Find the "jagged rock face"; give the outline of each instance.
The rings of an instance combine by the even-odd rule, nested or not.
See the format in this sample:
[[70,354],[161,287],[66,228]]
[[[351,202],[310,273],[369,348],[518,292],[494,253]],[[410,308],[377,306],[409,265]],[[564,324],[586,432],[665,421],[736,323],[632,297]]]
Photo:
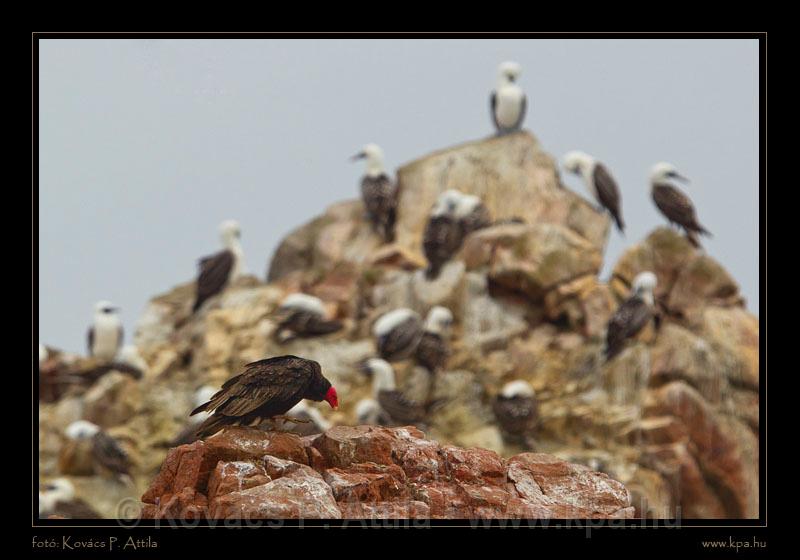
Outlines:
[[525,453],[505,460],[490,450],[439,445],[414,427],[395,428],[338,426],[318,436],[301,438],[292,434],[262,432],[247,428],[232,428],[204,442],[181,446],[170,451],[158,476],[142,498],[145,518],[200,518],[221,519],[297,518],[314,519],[370,518],[624,518],[633,516],[629,493],[622,484],[605,475],[545,454]]
[[[125,486],[92,473],[90,466],[68,463],[81,497],[111,518],[117,514],[111,496],[139,496],[162,469],[145,500],[152,515],[168,516],[191,505],[198,515],[297,515],[303,487],[318,496],[316,516],[364,516],[495,515],[500,501],[504,515],[555,515],[560,505],[523,502],[536,494],[526,471],[560,479],[560,487],[536,480],[542,493],[578,491],[586,474],[575,465],[558,467],[529,451],[543,452],[602,471],[629,488],[637,515],[655,517],[754,517],[758,516],[759,324],[745,309],[735,281],[711,257],[694,249],[679,233],[662,227],[629,248],[616,265],[609,284],[598,279],[609,221],[580,196],[561,187],[554,164],[530,134],[520,133],[463,145],[418,160],[397,171],[401,190],[397,243],[384,246],[368,225],[360,200],[340,203],[288,235],[272,259],[268,283],[244,276],[190,318],[195,286],[189,282],[151,300],[142,317],[134,339],[149,367],[141,381],[114,375],[75,386],[61,381],[97,367],[92,361],[56,356],[41,366],[41,377],[51,383],[40,404],[40,470],[44,479],[62,474],[63,428],[75,419],[92,417],[122,442],[134,459],[133,484]],[[317,360],[340,394],[340,410],[314,404],[336,428],[314,441],[270,434],[259,443],[249,436],[258,458],[221,450],[225,437],[168,452],[171,441],[186,425],[194,391],[204,384],[219,386],[252,360],[289,353]],[[446,305],[454,315],[450,357],[430,387],[430,376],[410,361],[394,363],[400,389],[417,399],[429,392],[446,403],[432,412],[423,429],[435,443],[411,432],[414,450],[408,462],[376,453],[406,441],[377,430],[361,448],[364,428],[356,428],[355,403],[371,394],[370,380],[357,370],[359,362],[376,354],[370,330],[376,317],[396,307],[409,307],[424,315],[433,305]],[[499,224],[472,234],[435,282],[425,281],[420,239],[431,203],[447,187],[483,196],[494,218],[524,218],[525,224]],[[601,352],[608,319],[628,293],[632,278],[643,269],[657,273],[660,328],[648,327],[615,359],[604,365]],[[342,321],[344,329],[332,335],[277,344],[273,312],[288,292],[303,291],[322,298],[328,315]],[[540,420],[530,448],[504,438],[490,406],[504,382],[525,379],[537,393]],[[480,457],[501,461],[507,486],[488,484],[485,492],[462,480],[457,487],[432,466],[452,449],[481,447]],[[189,473],[183,462],[199,461],[196,481],[153,491],[167,467]],[[269,445],[273,460],[259,463]],[[358,461],[345,461],[350,445]],[[603,516],[615,513],[598,507]]]

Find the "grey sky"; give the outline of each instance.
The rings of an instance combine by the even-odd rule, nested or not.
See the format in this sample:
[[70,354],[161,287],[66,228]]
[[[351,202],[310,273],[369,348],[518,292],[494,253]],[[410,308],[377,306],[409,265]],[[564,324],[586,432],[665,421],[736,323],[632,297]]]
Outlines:
[[[39,340],[72,351],[82,351],[94,301],[107,298],[122,306],[129,339],[147,299],[195,276],[197,258],[218,249],[217,224],[228,217],[241,221],[248,268],[263,278],[270,255],[283,235],[339,200],[356,197],[361,166],[349,164],[346,158],[368,141],[382,145],[391,169],[434,150],[491,134],[487,100],[499,61],[516,59],[522,66],[521,84],[530,98],[525,126],[536,134],[547,151],[558,157],[570,149],[582,149],[607,163],[621,186],[627,237],[611,232],[604,277],[624,249],[664,222],[650,200],[646,172],[657,160],[671,161],[693,181],[686,187],[713,238],[703,241],[708,252],[730,270],[740,284],[752,311],[759,312],[758,177],[758,43],[753,40],[279,40],[44,40],[40,41]],[[569,186],[587,195],[577,178],[569,177]]]

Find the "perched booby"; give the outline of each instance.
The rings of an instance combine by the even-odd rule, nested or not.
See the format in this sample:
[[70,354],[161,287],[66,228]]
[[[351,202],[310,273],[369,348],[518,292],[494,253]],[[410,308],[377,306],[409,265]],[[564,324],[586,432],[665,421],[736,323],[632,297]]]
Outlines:
[[368,218],[374,229],[379,232],[387,243],[394,241],[394,228],[396,219],[397,203],[397,192],[396,187],[388,176],[384,167],[383,152],[381,148],[375,144],[367,144],[360,152],[352,157],[351,161],[366,159],[366,172],[361,181],[361,189],[362,199],[366,208]]
[[564,156],[563,165],[566,171],[580,176],[601,207],[607,210],[615,221],[619,232],[624,232],[625,225],[622,217],[620,192],[616,182],[604,165],[591,156],[581,151],[571,151]]
[[408,308],[398,308],[381,316],[373,325],[373,334],[376,340],[379,354],[382,358],[388,361],[398,361],[408,358],[415,352],[423,332],[423,325],[420,316],[414,311]]
[[676,224],[684,229],[688,240],[696,247],[701,247],[697,235],[711,235],[709,231],[699,223],[693,203],[686,194],[671,184],[670,180],[689,181],[681,175],[671,163],[661,162],[652,167],[650,179],[651,185],[651,195],[654,203],[671,224]]
[[364,367],[365,371],[371,374],[373,378],[373,396],[383,413],[387,416],[391,423],[402,425],[415,424],[422,422],[427,416],[430,410],[436,403],[420,403],[412,401],[396,388],[395,374],[393,368],[387,361],[380,359],[371,359],[366,362]]
[[118,441],[95,424],[85,420],[78,420],[66,427],[65,434],[69,441],[75,444],[76,448],[69,450],[79,455],[89,451],[91,455],[91,460],[96,470],[106,471],[123,478],[129,478],[132,464],[127,453]]
[[333,426],[322,414],[318,409],[310,405],[305,401],[301,401],[287,412],[287,416],[297,421],[288,423],[285,427],[288,431],[295,433],[301,436],[315,435],[326,431]]
[[49,356],[49,352],[46,346],[40,342],[39,345],[39,366],[40,366],[47,360]]
[[[190,417],[186,425],[173,440],[170,445],[172,447],[192,443],[197,440],[196,430],[199,425],[211,416],[211,412],[202,412]],[[195,391],[193,398],[193,407],[195,408],[200,406],[211,399],[218,389],[209,385],[204,385]]]
[[533,389],[525,380],[515,380],[504,385],[500,393],[495,398],[493,405],[493,412],[503,432],[512,437],[526,439],[530,437],[538,422],[538,403]]
[[449,354],[449,344],[448,340],[449,330],[453,321],[453,316],[450,310],[441,306],[436,306],[430,310],[426,318],[423,333],[417,346],[415,355],[416,361],[433,374],[444,365]]
[[196,297],[192,312],[196,312],[205,301],[221,292],[229,283],[237,278],[243,271],[243,250],[241,244],[241,230],[238,222],[230,219],[221,223],[219,227],[221,239],[224,249],[218,253],[202,258],[199,262],[199,271],[196,289]]
[[93,325],[88,329],[87,339],[89,355],[100,360],[112,361],[121,347],[123,339],[123,326],[118,312],[118,308],[108,301],[100,301],[94,305],[94,312]]
[[319,402],[326,400],[333,409],[338,409],[338,396],[335,388],[322,374],[321,368],[318,362],[289,355],[261,360],[247,364],[244,372],[226,381],[220,390],[211,397],[209,401],[195,408],[190,415],[213,411],[213,414],[198,427],[197,434],[200,439],[214,434],[225,427],[233,425],[248,425],[265,420],[276,419],[287,419],[283,416],[303,398]]
[[461,200],[457,191],[449,190],[440,195],[431,212],[423,234],[423,250],[429,265],[425,273],[426,277],[430,280],[437,278],[443,265],[450,260],[461,247],[463,236],[461,225],[457,213]]
[[516,83],[521,71],[520,64],[513,62],[504,62],[499,66],[497,84],[490,97],[490,106],[492,119],[499,135],[511,133],[520,129],[525,116],[527,105],[527,100],[523,91]]
[[326,319],[326,311],[323,303],[319,298],[303,293],[294,293],[287,296],[281,303],[277,311],[279,322],[274,334],[275,339],[282,343],[297,337],[312,337],[336,332],[342,328],[342,322]]
[[654,298],[653,294],[657,283],[657,278],[652,272],[646,271],[638,274],[634,279],[632,286],[632,294],[618,309],[609,321],[607,328],[605,356],[607,362],[623,350],[626,341],[636,336],[649,322],[653,318]]
[[39,499],[38,514],[39,518],[47,518],[51,516],[69,519],[98,519],[102,516],[83,500],[75,497],[75,488],[71,481],[65,478],[57,478],[44,485],[43,489],[38,492]]

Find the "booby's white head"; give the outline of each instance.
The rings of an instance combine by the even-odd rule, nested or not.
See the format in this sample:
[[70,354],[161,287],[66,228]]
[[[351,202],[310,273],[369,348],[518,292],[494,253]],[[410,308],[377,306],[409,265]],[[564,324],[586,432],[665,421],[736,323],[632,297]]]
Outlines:
[[426,318],[425,329],[428,332],[440,335],[446,334],[453,322],[453,316],[450,310],[442,306],[434,306],[429,312]]
[[371,177],[375,177],[385,173],[384,162],[384,157],[383,150],[376,144],[371,143],[364,146],[360,152],[351,158],[351,160],[366,159],[366,174]]
[[455,189],[448,189],[441,193],[433,207],[430,216],[455,215],[458,210],[459,206],[464,195],[459,191]]
[[74,499],[75,495],[75,488],[71,481],[65,478],[57,478],[45,485],[44,490],[39,492],[39,514],[48,511],[52,511],[59,502],[68,502]]
[[582,174],[594,164],[595,160],[589,155],[584,152],[577,150],[573,150],[563,156],[562,163],[563,168],[568,172],[578,175]]
[[475,195],[460,193],[461,195],[455,213],[457,217],[462,218],[472,213],[482,202],[481,198]]
[[95,318],[102,317],[111,317],[118,316],[119,308],[112,303],[105,300],[97,302],[94,306],[94,312]]
[[366,370],[373,375],[373,393],[376,397],[381,390],[396,390],[396,384],[394,370],[390,364],[382,359],[374,358],[368,360],[365,364]]
[[387,334],[400,324],[412,317],[419,316],[416,312],[408,308],[399,308],[388,312],[381,316],[373,325],[373,335],[379,338]]
[[308,311],[320,315],[325,315],[325,308],[323,302],[317,297],[307,294],[298,292],[290,294],[283,299],[280,305],[280,310],[299,310]]
[[531,398],[535,396],[535,391],[530,385],[530,384],[523,380],[516,380],[507,383],[502,387],[501,394],[504,398],[526,397]]
[[659,162],[651,168],[650,178],[651,184],[666,182],[670,180],[677,180],[685,182],[688,182],[688,179],[680,174],[677,169],[673,164],[666,162]]
[[49,354],[47,349],[46,346],[41,343],[39,343],[39,362],[40,364],[47,360]]
[[78,420],[68,425],[65,431],[65,435],[72,440],[85,440],[91,438],[100,431],[100,427],[93,423],[86,420]]
[[507,61],[500,64],[498,68],[498,81],[499,85],[515,84],[521,73],[521,65],[512,61]]
[[241,229],[239,223],[234,220],[224,220],[219,226],[220,236],[223,246],[230,249],[234,246],[238,246],[241,236]]
[[655,274],[649,271],[645,271],[638,274],[634,279],[632,285],[632,290],[637,296],[641,297],[651,305],[654,303],[653,296],[654,291],[657,285],[657,278]]

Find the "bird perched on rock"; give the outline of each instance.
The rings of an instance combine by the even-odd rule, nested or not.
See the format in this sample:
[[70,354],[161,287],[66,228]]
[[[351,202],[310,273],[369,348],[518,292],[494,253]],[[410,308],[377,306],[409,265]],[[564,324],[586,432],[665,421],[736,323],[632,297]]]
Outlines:
[[652,168],[650,177],[652,198],[656,206],[671,224],[676,224],[685,230],[687,239],[696,247],[701,247],[698,235],[711,235],[707,229],[699,223],[693,203],[686,194],[669,182],[676,179],[687,183],[689,181],[676,170],[674,165],[664,162],[659,162]]
[[462,240],[475,231],[488,227],[492,225],[492,220],[488,209],[483,202],[478,196],[466,194],[456,191],[458,198],[455,214],[459,222],[461,229]]
[[[199,425],[210,417],[212,413],[206,412],[202,412],[190,417],[186,425],[173,440],[170,444],[171,447],[192,443],[198,439],[196,433]],[[217,391],[217,388],[209,385],[204,385],[195,391],[193,398],[193,406],[198,407],[210,400]]]
[[373,395],[375,400],[379,405],[382,412],[392,423],[400,425],[417,424],[423,422],[433,408],[439,404],[438,402],[419,403],[408,399],[401,391],[397,390],[394,369],[387,361],[375,358],[365,362],[364,371],[373,376]]
[[453,321],[453,316],[450,310],[441,306],[436,306],[429,311],[423,328],[423,332],[416,349],[415,360],[433,374],[442,367],[446,361],[449,354],[449,331]]
[[82,499],[76,498],[74,485],[68,478],[57,478],[46,484],[39,492],[39,499],[38,514],[39,518],[46,518],[53,516],[69,519],[100,519],[101,515]]
[[110,361],[114,359],[122,345],[123,337],[123,328],[118,307],[107,301],[101,301],[95,304],[93,323],[87,334],[88,349],[89,355],[100,360]]
[[118,477],[129,480],[132,463],[127,453],[118,441],[94,423],[84,420],[78,420],[66,427],[65,434],[68,439],[59,456],[59,464],[63,473],[90,474],[97,471],[110,473]]
[[423,234],[423,250],[429,264],[425,272],[426,279],[431,280],[438,278],[441,269],[457,252],[461,246],[463,238],[462,227],[457,213],[461,199],[454,191],[445,191],[439,197],[431,212]]
[[652,272],[646,271],[638,274],[634,279],[632,286],[632,294],[627,300],[623,302],[609,321],[607,328],[605,354],[607,362],[623,350],[626,341],[636,336],[649,322],[653,317],[654,303],[654,291],[657,284],[657,278]]
[[335,320],[326,319],[326,314],[324,304],[319,298],[304,293],[294,293],[289,295],[281,302],[276,314],[279,322],[274,335],[276,341],[283,343],[297,337],[303,338],[323,335],[335,332],[342,328],[342,323]]
[[338,396],[335,388],[322,374],[319,362],[290,355],[261,360],[247,364],[244,372],[228,380],[209,400],[192,411],[191,416],[203,412],[214,412],[197,429],[198,438],[203,438],[214,434],[226,426],[239,425],[249,425],[263,420],[276,419],[285,419],[284,415],[302,399],[306,399],[320,402],[324,400],[334,409],[338,408]]
[[498,75],[497,84],[490,97],[490,107],[492,119],[498,134],[502,135],[514,132],[520,129],[526,113],[527,105],[527,99],[523,91],[516,83],[521,72],[521,66],[515,62],[503,62],[498,69]]
[[389,425],[391,420],[382,409],[378,401],[373,398],[366,398],[359,400],[355,407],[355,414],[358,424],[377,425]]
[[138,380],[142,378],[147,370],[147,365],[140,355],[136,346],[131,344],[122,347],[113,361],[109,363],[101,364],[95,367],[77,372],[73,377],[87,383],[93,383],[105,375],[113,371],[119,372]]
[[419,314],[408,308],[398,308],[383,315],[374,323],[372,331],[377,343],[378,353],[385,361],[400,361],[413,355],[423,334],[423,325]]
[[515,380],[504,385],[501,391],[495,398],[493,405],[493,411],[503,432],[512,438],[522,439],[526,443],[531,442],[531,436],[539,421],[538,404],[533,388],[524,380]]
[[361,181],[361,189],[362,199],[366,208],[368,218],[374,229],[379,232],[386,243],[394,241],[394,231],[397,208],[397,189],[386,172],[384,166],[382,149],[375,144],[367,144],[360,152],[352,157],[351,161],[366,159],[366,172]]
[[566,171],[580,176],[597,201],[601,208],[606,210],[610,213],[616,224],[618,230],[623,234],[625,226],[622,216],[621,207],[621,196],[616,182],[606,167],[590,155],[580,151],[571,151],[564,156],[563,165]]
[[199,271],[196,286],[196,297],[192,310],[193,314],[202,306],[205,301],[218,294],[232,281],[236,279],[242,272],[244,267],[243,258],[243,250],[241,244],[241,229],[237,221],[228,220],[221,223],[219,228],[221,239],[224,249],[218,253],[202,258],[199,262]]

